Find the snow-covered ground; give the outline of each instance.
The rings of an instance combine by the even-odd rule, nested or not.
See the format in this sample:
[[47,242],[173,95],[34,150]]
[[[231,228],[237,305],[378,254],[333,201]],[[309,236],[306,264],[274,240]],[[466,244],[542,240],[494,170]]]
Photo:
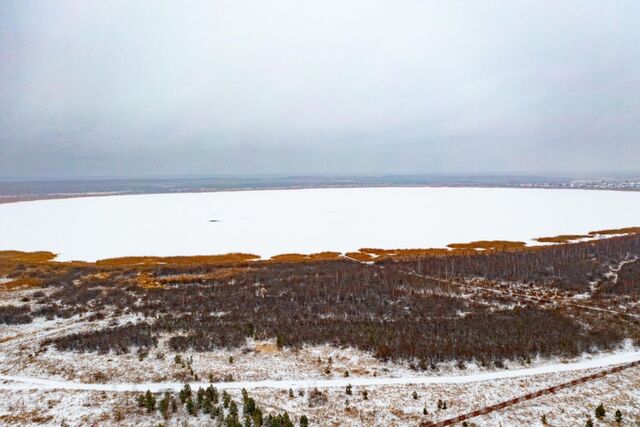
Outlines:
[[[309,407],[308,390],[295,390],[294,397],[289,397],[287,390],[260,389],[251,390],[250,394],[267,414],[286,410],[295,420],[302,414],[309,416],[311,426],[339,425],[346,426],[417,426],[422,421],[438,421],[491,405],[528,393],[577,378],[594,371],[578,371],[521,378],[516,378],[466,384],[385,385],[374,387],[353,386],[353,395],[346,395],[345,388],[334,388],[323,390],[328,401],[322,405]],[[158,414],[148,414],[136,405],[137,393],[40,389],[26,390],[0,390],[0,425],[45,425],[58,426],[64,424],[71,426],[97,425],[142,426],[208,426],[213,424],[207,415],[193,417],[186,414],[183,407],[167,421]],[[540,426],[542,414],[547,417],[548,426],[584,426],[587,415],[593,417],[595,407],[602,402],[608,411],[603,421],[596,421],[596,425],[613,425],[613,414],[617,408],[623,413],[623,425],[634,425],[640,415],[640,368],[633,368],[584,384],[513,406],[507,409],[469,420],[469,426]],[[235,401],[241,400],[240,390],[228,390]],[[438,410],[437,402],[440,398],[447,402],[447,410]],[[368,399],[364,401],[361,392],[368,390]],[[427,409],[428,415],[423,415],[423,408]],[[418,399],[412,398],[415,390]]]
[[39,201],[0,205],[0,249],[30,250],[48,250],[60,254],[60,260],[91,260],[130,255],[192,255],[249,252],[265,257],[288,252],[310,253],[329,250],[345,252],[363,247],[410,248],[444,247],[450,243],[480,240],[517,240],[531,242],[536,237],[583,233],[600,229],[637,226],[640,215],[640,193],[605,191],[463,188],[358,188],[354,189],[317,189],[122,196]]
[[[380,377],[352,377],[336,379],[302,379],[247,381],[236,381],[213,383],[218,389],[240,389],[244,388],[250,390],[259,388],[280,389],[339,388],[345,387],[349,384],[356,386],[410,385],[427,384],[465,384],[502,379],[530,377],[545,374],[577,371],[605,367],[640,360],[640,351],[631,351],[569,363],[551,364],[530,368],[497,371],[463,375]],[[127,392],[144,391],[148,389],[154,392],[172,391],[177,392],[183,387],[183,383],[123,383],[93,384],[0,374],[0,379],[6,383],[0,383],[0,389],[19,390],[27,388],[32,389],[56,389],[98,391]],[[206,387],[210,382],[192,383],[192,388]]]

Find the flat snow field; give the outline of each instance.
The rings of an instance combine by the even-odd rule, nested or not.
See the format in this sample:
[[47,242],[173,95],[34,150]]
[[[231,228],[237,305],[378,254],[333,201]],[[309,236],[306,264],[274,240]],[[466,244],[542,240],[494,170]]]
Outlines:
[[289,252],[310,253],[330,250],[344,252],[366,247],[394,249],[444,247],[448,244],[478,240],[519,240],[529,242],[536,237],[583,233],[600,229],[638,226],[640,215],[640,193],[607,191],[462,188],[355,188],[224,192],[96,197],[0,204],[0,249],[26,250],[47,250],[57,253],[60,260],[94,260],[113,257],[139,255],[193,255],[247,252],[266,257]]

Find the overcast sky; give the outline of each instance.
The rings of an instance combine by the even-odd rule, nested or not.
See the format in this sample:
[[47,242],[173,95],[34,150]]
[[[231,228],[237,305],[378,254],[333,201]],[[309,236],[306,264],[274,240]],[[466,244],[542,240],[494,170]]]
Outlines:
[[0,176],[162,175],[167,174],[317,174],[457,173],[640,172],[640,1],[537,0],[439,1],[305,0],[261,1],[58,1],[0,0]]

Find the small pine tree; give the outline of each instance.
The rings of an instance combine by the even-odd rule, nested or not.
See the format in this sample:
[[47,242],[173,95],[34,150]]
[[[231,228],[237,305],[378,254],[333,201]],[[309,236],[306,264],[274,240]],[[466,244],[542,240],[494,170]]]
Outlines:
[[200,387],[197,392],[196,397],[197,395],[197,403],[199,407],[201,407],[204,401],[205,397],[205,390],[201,387]]
[[301,415],[299,423],[300,425],[300,427],[308,427],[309,423],[309,421],[306,415]]
[[209,385],[205,391],[206,397],[209,400],[214,404],[217,404],[219,400],[219,394],[216,388],[211,385]]
[[148,413],[150,413],[154,411],[156,406],[156,400],[152,393],[148,389],[145,394],[145,403],[144,405]]
[[289,391],[288,396],[289,394],[289,398],[294,398],[294,394],[292,389],[290,387]]
[[170,393],[165,393],[164,397],[160,400],[158,407],[161,414],[165,420],[169,418],[170,414],[170,410],[171,398],[169,394]]
[[367,390],[363,390],[362,392],[363,400],[368,400],[368,392]]
[[197,412],[196,408],[196,404],[194,402],[191,397],[188,397],[186,403],[186,409],[189,415],[195,416]]
[[231,400],[231,396],[225,391],[223,391],[222,396],[223,406],[224,408],[228,408]]
[[189,384],[185,384],[183,388],[179,393],[179,398],[182,403],[186,403],[187,399],[191,397],[192,393],[191,388]]
[[238,407],[235,401],[233,400],[232,399],[229,403],[229,413],[231,414],[238,415]]
[[412,394],[412,396],[414,400],[418,400],[418,394],[415,390]]
[[597,419],[601,419],[605,417],[606,413],[606,411],[602,403],[601,403],[596,407],[595,411],[595,415]]
[[289,416],[287,412],[284,412],[284,413],[281,419],[282,419],[281,425],[284,427],[294,427],[294,425]]
[[428,412],[426,406],[424,406],[423,409],[423,415],[428,415]]
[[249,415],[253,415],[257,408],[256,402],[253,398],[249,398],[246,403],[246,404],[243,409],[243,412],[249,414]]
[[344,377],[346,378],[350,376],[348,375],[350,375],[348,370],[347,369],[344,373]]
[[351,384],[348,384],[346,387],[346,391],[345,389],[346,395],[352,395],[352,388]]
[[258,427],[263,425],[263,416],[262,412],[260,408],[256,407],[256,408],[253,413],[252,418],[254,426]]
[[242,426],[239,421],[238,418],[237,414],[231,414],[231,413],[227,415],[227,416],[224,423],[225,427],[242,427]]
[[547,425],[547,419],[546,414],[543,414],[541,417],[541,421],[542,425]]
[[586,423],[585,422],[585,427],[594,427],[593,421],[590,416],[589,418],[588,416]]
[[437,409],[439,410],[443,409],[443,401],[440,399],[438,399],[437,404]]
[[622,421],[622,413],[618,408],[615,413],[615,419],[616,423],[620,424]]
[[145,394],[139,394],[137,398],[137,403],[138,407],[142,408],[145,407]]
[[234,360],[235,359],[231,356],[229,356],[228,360],[229,364],[233,364]]

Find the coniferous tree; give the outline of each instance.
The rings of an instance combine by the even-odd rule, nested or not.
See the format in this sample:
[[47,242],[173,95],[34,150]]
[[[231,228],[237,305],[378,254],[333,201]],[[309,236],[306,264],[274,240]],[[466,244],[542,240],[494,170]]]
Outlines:
[[231,414],[238,415],[238,407],[235,401],[233,400],[231,400],[229,404],[229,413]]
[[618,408],[615,413],[615,419],[616,423],[620,424],[622,421],[622,413]]
[[145,394],[145,396],[144,401],[145,401],[144,405],[148,413],[149,412],[150,413],[154,411],[156,406],[156,400],[152,393],[148,389]]
[[189,384],[185,384],[183,388],[179,393],[179,398],[182,403],[186,403],[187,399],[191,398],[192,393],[191,388]]
[[201,387],[200,387],[197,392],[196,397],[197,395],[197,403],[198,407],[201,407],[203,403],[205,396],[205,390]]
[[256,409],[256,404],[254,399],[253,398],[249,398],[244,402],[243,411],[244,414],[253,415]]
[[158,407],[161,414],[165,420],[169,418],[170,412],[171,397],[170,397],[169,393],[166,393],[160,401]]
[[188,414],[193,416],[197,415],[196,405],[190,396],[189,398],[188,396],[186,403],[186,409],[188,413]]
[[300,425],[300,427],[308,427],[309,423],[308,417],[305,415],[301,415],[299,423]]
[[138,407],[142,408],[145,407],[145,394],[140,394],[139,396],[138,394],[137,401]]
[[254,426],[255,427],[261,427],[263,424],[263,417],[262,410],[259,408],[257,406],[253,413],[252,418]]
[[601,419],[605,417],[606,413],[606,411],[602,403],[601,403],[596,407],[595,411],[595,415],[597,419]]

